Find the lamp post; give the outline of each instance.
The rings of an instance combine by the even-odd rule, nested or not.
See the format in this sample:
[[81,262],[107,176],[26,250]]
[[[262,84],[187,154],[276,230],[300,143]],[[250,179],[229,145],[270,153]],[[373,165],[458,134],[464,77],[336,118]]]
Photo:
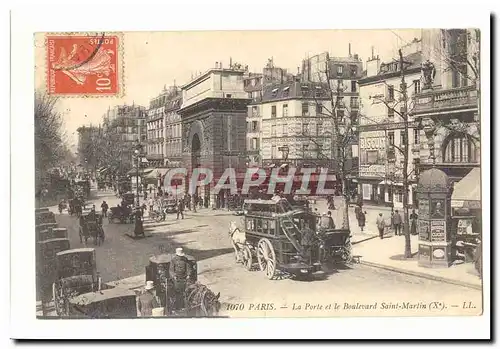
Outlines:
[[140,194],[139,189],[139,170],[141,158],[140,157],[142,146],[138,141],[137,143],[134,152],[136,163],[136,203],[138,207],[140,206],[140,202],[139,197]]

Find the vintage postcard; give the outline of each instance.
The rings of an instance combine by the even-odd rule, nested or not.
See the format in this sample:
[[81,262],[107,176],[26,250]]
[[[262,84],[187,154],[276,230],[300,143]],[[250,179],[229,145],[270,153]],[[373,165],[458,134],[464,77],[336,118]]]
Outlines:
[[[481,188],[481,64],[482,30],[475,28],[442,29],[438,28],[280,31],[35,32],[35,209],[36,281],[36,306],[32,311],[40,323],[50,319],[133,319],[165,317],[286,318],[483,316],[483,231],[483,204]],[[294,36],[294,45],[276,46]]]

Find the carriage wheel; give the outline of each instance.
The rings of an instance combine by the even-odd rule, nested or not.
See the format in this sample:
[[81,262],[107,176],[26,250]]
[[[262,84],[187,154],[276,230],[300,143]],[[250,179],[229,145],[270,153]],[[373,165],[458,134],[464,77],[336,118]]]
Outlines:
[[262,238],[264,239],[259,240],[257,248],[257,255],[259,266],[261,271],[264,271],[268,279],[273,279],[275,275],[276,269],[276,256],[273,247],[271,243],[267,238]]
[[352,262],[352,247],[350,241],[349,243],[345,245],[342,254],[342,259],[345,264],[351,264]]
[[242,254],[243,263],[246,269],[250,271],[252,269],[253,261],[252,253],[249,246],[248,245],[244,245],[241,252]]

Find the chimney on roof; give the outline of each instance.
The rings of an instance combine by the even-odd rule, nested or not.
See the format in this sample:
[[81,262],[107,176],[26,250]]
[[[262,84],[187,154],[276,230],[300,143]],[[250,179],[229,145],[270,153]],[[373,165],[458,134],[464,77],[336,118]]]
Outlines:
[[374,48],[372,45],[371,49],[372,53],[371,58],[374,59],[375,58],[374,55]]
[[348,54],[350,58],[351,56],[351,44],[350,42],[348,47],[349,47],[348,51],[349,50]]
[[215,68],[219,68],[218,67],[219,62],[217,60],[215,63]]
[[229,68],[233,68],[232,59],[232,57],[230,57],[230,59]]

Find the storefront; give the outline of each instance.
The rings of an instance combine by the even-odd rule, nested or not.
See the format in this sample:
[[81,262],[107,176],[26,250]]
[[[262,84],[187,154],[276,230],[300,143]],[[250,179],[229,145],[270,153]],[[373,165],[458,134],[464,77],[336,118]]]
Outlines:
[[481,202],[481,184],[480,168],[474,168],[461,180],[454,185],[451,202],[452,212],[452,228],[454,240],[455,252],[455,258],[468,262],[472,262],[474,258],[474,251],[482,237],[481,221],[482,217]]

